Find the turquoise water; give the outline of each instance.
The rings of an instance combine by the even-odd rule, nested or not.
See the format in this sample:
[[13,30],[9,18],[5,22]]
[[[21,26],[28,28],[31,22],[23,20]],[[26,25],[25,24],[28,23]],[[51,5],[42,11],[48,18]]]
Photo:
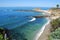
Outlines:
[[[42,15],[42,13],[36,12],[18,12],[13,10],[31,10],[35,8],[31,7],[14,7],[16,8],[12,7],[7,7],[9,8],[5,7],[3,8],[2,6],[0,9],[0,27],[6,28],[6,29],[10,30],[9,34],[12,35],[10,39],[13,40],[33,40],[38,30],[42,28],[42,27],[47,21],[47,19],[45,18],[36,18],[36,20],[31,22],[29,20],[33,19],[29,16],[35,16]],[[49,8],[43,8],[41,9],[45,9],[45,10]]]

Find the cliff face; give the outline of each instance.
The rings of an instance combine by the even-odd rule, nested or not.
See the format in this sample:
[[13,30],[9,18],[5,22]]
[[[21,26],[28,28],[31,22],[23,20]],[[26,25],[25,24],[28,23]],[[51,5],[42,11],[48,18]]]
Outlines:
[[52,8],[47,11],[51,12],[51,14],[58,15],[60,16],[60,8]]
[[48,10],[51,11],[53,13],[60,13],[60,8],[52,8]]

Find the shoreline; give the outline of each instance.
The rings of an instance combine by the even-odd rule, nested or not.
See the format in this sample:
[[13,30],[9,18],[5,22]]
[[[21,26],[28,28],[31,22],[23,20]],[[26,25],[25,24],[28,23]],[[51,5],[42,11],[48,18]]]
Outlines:
[[41,36],[44,31],[45,27],[49,24],[51,20],[49,18],[45,18],[48,20],[46,24],[43,25],[41,29],[40,29],[36,35],[36,38],[35,36],[34,40],[38,40],[40,36]]

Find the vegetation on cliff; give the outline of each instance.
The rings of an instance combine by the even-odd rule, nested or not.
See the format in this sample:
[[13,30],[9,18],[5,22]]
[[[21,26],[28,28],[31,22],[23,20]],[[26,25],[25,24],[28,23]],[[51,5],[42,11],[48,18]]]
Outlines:
[[49,37],[49,40],[60,40],[60,18],[59,18],[55,20],[54,19],[51,23],[52,27],[51,29],[51,33]]
[[52,40],[60,40],[60,28],[57,29],[53,32],[51,33],[49,39]]
[[60,27],[60,18],[57,19],[52,21],[51,23],[52,27],[51,31],[55,31],[56,29]]

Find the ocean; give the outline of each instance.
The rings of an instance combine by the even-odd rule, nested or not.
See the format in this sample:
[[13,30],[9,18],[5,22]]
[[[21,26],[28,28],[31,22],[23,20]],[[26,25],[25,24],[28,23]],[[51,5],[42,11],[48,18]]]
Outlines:
[[[38,16],[43,15],[43,13],[37,12],[20,12],[22,11],[19,12],[14,10],[33,10],[34,8],[38,8],[36,7],[0,7],[0,27],[5,28],[11,31],[9,33],[11,37],[10,39],[13,40],[33,40],[39,30],[40,29],[41,29],[43,25],[47,22],[47,19],[45,18],[35,18],[35,19],[32,17],[30,16]],[[49,8],[43,7],[41,9],[47,10]]]

